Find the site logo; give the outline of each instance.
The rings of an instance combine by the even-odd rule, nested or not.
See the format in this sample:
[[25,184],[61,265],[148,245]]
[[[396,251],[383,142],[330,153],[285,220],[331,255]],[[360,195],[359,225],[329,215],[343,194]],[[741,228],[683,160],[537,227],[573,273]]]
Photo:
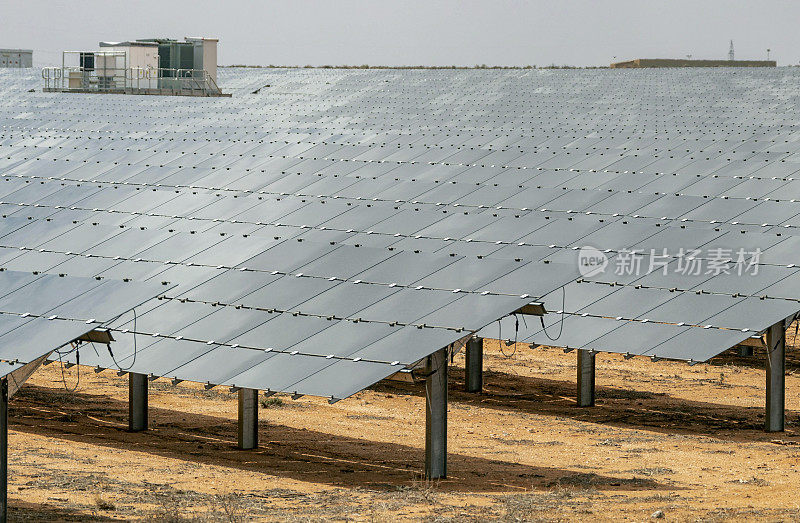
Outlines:
[[578,256],[579,272],[584,277],[591,277],[603,273],[608,265],[609,261],[605,253],[596,248],[589,246],[584,246],[579,251]]

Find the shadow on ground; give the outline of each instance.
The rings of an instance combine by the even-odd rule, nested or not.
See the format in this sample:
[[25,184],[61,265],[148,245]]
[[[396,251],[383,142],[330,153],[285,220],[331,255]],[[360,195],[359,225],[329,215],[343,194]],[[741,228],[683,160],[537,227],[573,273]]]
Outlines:
[[[420,480],[424,462],[424,434],[420,434],[420,447],[372,441],[363,438],[339,436],[313,430],[261,423],[260,448],[254,451],[236,450],[236,423],[232,419],[150,407],[154,428],[146,432],[131,433],[126,430],[127,403],[104,396],[85,393],[66,394],[62,391],[28,385],[12,401],[10,412],[10,428],[15,431],[88,444],[148,453],[157,456],[234,468],[340,487],[394,490]],[[437,490],[447,492],[509,492],[551,487],[565,482],[602,490],[675,490],[674,486],[663,485],[648,478],[623,479],[593,474],[577,474],[571,470],[545,466],[535,466],[450,453],[448,463],[449,478],[437,483]],[[231,399],[232,412],[236,403]]]
[[124,521],[124,518],[114,518],[94,516],[81,511],[68,509],[48,504],[36,504],[18,500],[14,500],[13,493],[10,493],[10,501],[8,513],[8,521],[30,521],[34,522],[51,521]]
[[[777,435],[764,432],[764,406],[746,407],[722,404],[671,396],[668,392],[653,392],[602,386],[596,386],[597,405],[593,407],[576,407],[576,382],[518,375],[502,372],[484,371],[484,392],[477,394],[464,392],[464,368],[450,367],[449,401],[452,405],[461,404],[523,413],[571,418],[575,420],[629,429],[640,429],[667,434],[703,435],[733,441],[771,441]],[[386,380],[371,387],[377,391],[400,395],[404,394],[422,396],[425,391],[418,385]],[[763,355],[757,352],[754,357],[742,358],[728,352],[715,359],[718,365],[735,364],[741,359],[755,366],[759,359],[763,367]],[[800,412],[786,410],[787,430],[780,437],[790,437],[797,434],[791,427],[800,424]],[[726,383],[718,383],[712,374],[707,381],[709,385],[730,388]],[[671,382],[665,376],[663,386],[664,391],[682,382]],[[794,368],[787,361],[787,370]]]

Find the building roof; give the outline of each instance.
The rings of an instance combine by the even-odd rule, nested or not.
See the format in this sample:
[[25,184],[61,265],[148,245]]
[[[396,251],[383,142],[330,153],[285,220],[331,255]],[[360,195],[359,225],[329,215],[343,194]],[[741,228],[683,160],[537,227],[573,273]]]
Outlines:
[[133,41],[124,41],[122,42],[100,42],[99,45],[101,47],[132,47],[136,46],[145,47],[155,47],[159,44],[155,42]]

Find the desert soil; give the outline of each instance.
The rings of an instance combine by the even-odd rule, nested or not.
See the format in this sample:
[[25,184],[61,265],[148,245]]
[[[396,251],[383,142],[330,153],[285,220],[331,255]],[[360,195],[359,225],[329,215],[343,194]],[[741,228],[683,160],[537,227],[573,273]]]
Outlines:
[[[515,347],[486,342],[484,393],[463,393],[463,351],[454,358],[450,373],[449,478],[428,483],[420,476],[424,459],[424,390],[421,384],[386,381],[332,406],[320,398],[277,396],[264,400],[260,409],[260,448],[256,451],[236,450],[236,395],[221,387],[205,391],[201,385],[157,380],[150,384],[150,431],[127,433],[127,379],[110,370],[98,374],[84,367],[64,369],[57,363],[41,368],[10,402],[10,516],[12,520],[115,520],[190,521],[309,520],[574,520],[647,520],[662,514],[665,520],[800,520],[800,438],[798,434],[799,354],[792,346],[787,361],[787,431],[776,434],[763,433],[764,389],[763,350],[751,358],[737,357],[732,350],[706,364],[695,365],[603,354],[597,356],[597,406],[583,409],[575,405],[575,354],[552,348]],[[791,344],[794,328],[786,336]]]

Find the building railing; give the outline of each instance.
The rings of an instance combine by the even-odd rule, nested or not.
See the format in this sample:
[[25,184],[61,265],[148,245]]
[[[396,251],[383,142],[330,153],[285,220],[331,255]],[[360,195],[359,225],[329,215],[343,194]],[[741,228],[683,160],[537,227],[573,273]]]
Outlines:
[[216,83],[205,69],[180,69],[129,67],[100,67],[90,68],[78,66],[63,66],[61,67],[46,67],[42,69],[42,77],[45,91],[104,92],[123,92],[147,94],[182,94],[203,93],[219,95],[221,91]]

